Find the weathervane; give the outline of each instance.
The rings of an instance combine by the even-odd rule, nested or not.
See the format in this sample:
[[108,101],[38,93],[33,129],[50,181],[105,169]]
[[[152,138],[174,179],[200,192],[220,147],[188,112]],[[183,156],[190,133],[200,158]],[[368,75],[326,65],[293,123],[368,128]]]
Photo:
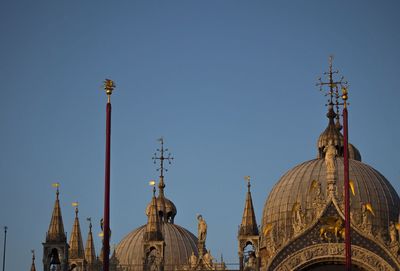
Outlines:
[[[348,83],[342,75],[339,80],[334,79],[335,75],[336,75],[340,74],[338,70],[333,70],[332,65],[333,60],[333,56],[332,54],[329,58],[329,71],[322,74],[328,78],[328,82],[326,82],[322,81],[321,77],[319,77],[316,86],[319,86],[320,91],[322,91],[326,92],[324,96],[329,96],[328,102],[329,103],[325,105],[335,105],[336,107],[337,113],[339,113],[339,105],[344,105],[338,101],[340,97],[341,99],[341,95],[339,93],[339,89],[347,89],[348,85]],[[325,86],[329,87],[326,90]]]
[[161,156],[157,157],[157,153],[154,153],[154,157],[151,158],[154,160],[154,164],[156,164],[156,160],[160,160],[160,167],[156,170],[161,172],[160,177],[164,178],[164,169],[166,172],[169,170],[164,167],[164,160],[167,160],[170,165],[171,163],[171,161],[175,158],[171,157],[171,152],[170,154],[169,152],[167,157],[164,156],[164,152],[168,152],[168,149],[164,149],[164,142],[162,137],[157,140],[161,143],[161,148],[156,150],[161,154],[159,155]]

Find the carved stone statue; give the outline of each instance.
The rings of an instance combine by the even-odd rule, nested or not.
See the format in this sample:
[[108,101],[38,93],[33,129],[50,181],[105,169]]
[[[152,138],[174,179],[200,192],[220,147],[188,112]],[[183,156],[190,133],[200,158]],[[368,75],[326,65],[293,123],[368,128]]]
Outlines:
[[362,204],[361,213],[361,220],[362,224],[361,226],[364,231],[368,234],[372,234],[372,224],[370,214],[371,216],[370,212],[367,207],[366,204]]
[[337,156],[337,150],[335,146],[334,145],[332,140],[329,140],[328,145],[324,148],[325,156],[325,164],[328,172],[332,172],[335,171],[335,165],[334,161],[336,156]]
[[305,215],[303,211],[300,203],[295,203],[292,209],[292,222],[295,235],[296,234],[300,232],[304,227],[305,219]]
[[193,251],[189,259],[190,265],[191,269],[192,268],[196,267],[197,263],[197,259],[198,260],[196,255],[194,253]]
[[206,264],[210,266],[214,265],[213,264],[213,258],[209,249],[204,255],[203,259]]
[[254,252],[251,252],[249,255],[249,256],[245,264],[245,268],[244,269],[245,271],[250,270],[248,271],[255,270],[256,266],[256,256]]
[[197,216],[198,222],[198,238],[199,242],[205,242],[207,234],[207,225],[205,221],[201,215],[199,215]]
[[390,244],[394,244],[398,242],[397,231],[396,227],[393,221],[391,221],[389,225]]
[[264,230],[264,234],[266,239],[267,246],[267,250],[268,250],[270,254],[274,254],[277,249],[276,243],[275,238],[276,240],[275,233],[276,231],[274,226],[272,225],[274,224],[268,224],[270,225],[270,229],[267,231]]

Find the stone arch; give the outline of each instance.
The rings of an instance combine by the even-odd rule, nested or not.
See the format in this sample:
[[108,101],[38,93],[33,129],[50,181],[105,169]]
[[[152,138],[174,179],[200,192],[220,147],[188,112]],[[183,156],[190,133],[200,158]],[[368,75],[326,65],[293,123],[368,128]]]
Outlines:
[[[295,270],[299,271],[304,270],[313,270],[309,267],[325,264],[343,264],[345,261],[344,248],[344,244],[337,243],[325,244],[319,244],[307,247],[291,255],[279,264],[276,269],[284,271]],[[393,267],[382,258],[374,253],[361,247],[352,245],[352,261],[355,267],[359,268],[359,270],[374,271],[391,271],[398,267]]]

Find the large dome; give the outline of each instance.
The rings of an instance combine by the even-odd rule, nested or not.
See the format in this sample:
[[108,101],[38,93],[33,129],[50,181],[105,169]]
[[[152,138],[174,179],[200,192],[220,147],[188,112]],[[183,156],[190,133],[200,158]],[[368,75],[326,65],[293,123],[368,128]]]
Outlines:
[[[188,260],[192,252],[198,257],[197,244],[197,238],[190,232],[184,228],[174,224],[162,222],[162,227],[165,244],[165,253],[164,264],[166,270],[173,270],[175,266],[188,264]],[[132,270],[142,270],[143,259],[144,255],[143,246],[143,237],[146,229],[146,225],[143,225],[125,236],[116,248],[116,256],[119,262],[122,266],[127,265],[131,266]]]
[[[322,196],[326,198],[327,189],[326,174],[326,167],[324,163],[324,159],[315,159],[298,165],[283,175],[273,188],[266,201],[263,212],[262,223],[264,226],[273,224],[275,228],[278,232],[287,233],[293,232],[292,217],[293,208],[295,204],[300,204],[305,213],[315,208],[313,205],[314,200],[311,191],[314,183],[320,183]],[[352,223],[357,227],[361,222],[361,218],[355,214],[361,214],[363,206],[368,203],[372,206],[374,214],[371,218],[374,231],[382,230],[387,235],[388,226],[391,221],[396,222],[398,218],[400,203],[399,197],[395,190],[386,178],[376,170],[362,162],[350,159],[349,162],[349,168],[350,180],[354,182],[355,195],[351,195],[351,210],[353,217]],[[340,209],[344,213],[342,201],[343,203],[343,158],[338,156],[336,160],[337,184],[337,195]],[[283,238],[288,238],[291,236],[286,236]]]

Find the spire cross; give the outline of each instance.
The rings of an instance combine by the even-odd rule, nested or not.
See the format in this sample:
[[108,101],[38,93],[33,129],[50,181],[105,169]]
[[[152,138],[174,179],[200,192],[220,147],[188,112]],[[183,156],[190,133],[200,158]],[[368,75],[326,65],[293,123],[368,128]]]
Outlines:
[[32,260],[34,263],[35,257],[35,250],[33,249],[31,250],[32,256]]
[[247,181],[248,191],[250,191],[251,183],[250,185],[251,177],[250,176],[246,176],[243,178]]
[[[338,113],[339,109],[339,105],[343,105],[339,102],[340,95],[339,94],[339,88],[347,88],[348,84],[348,83],[342,75],[339,80],[335,80],[334,77],[335,74],[339,74],[339,70],[333,70],[333,56],[332,54],[329,58],[329,71],[322,74],[328,77],[328,82],[326,82],[322,81],[321,77],[318,78],[318,83],[317,81],[316,86],[319,86],[320,91],[326,91],[325,96],[329,96],[328,103],[328,104],[337,106],[336,107]],[[329,86],[327,90],[325,90],[325,86]]]
[[151,158],[154,160],[154,164],[156,164],[156,161],[159,160],[160,162],[160,167],[156,170],[161,172],[160,177],[163,178],[164,176],[164,169],[166,172],[169,170],[164,167],[164,160],[167,160],[170,165],[171,163],[171,161],[175,158],[171,157],[171,153],[168,153],[168,155],[166,158],[163,153],[168,151],[168,149],[164,149],[164,142],[162,136],[161,138],[157,140],[161,143],[161,148],[156,150],[161,154],[159,155],[161,156],[157,157],[157,153],[154,153],[154,157]]
[[91,217],[87,217],[86,219],[89,223],[89,231],[91,232],[92,227],[92,223],[91,219],[92,221]]

